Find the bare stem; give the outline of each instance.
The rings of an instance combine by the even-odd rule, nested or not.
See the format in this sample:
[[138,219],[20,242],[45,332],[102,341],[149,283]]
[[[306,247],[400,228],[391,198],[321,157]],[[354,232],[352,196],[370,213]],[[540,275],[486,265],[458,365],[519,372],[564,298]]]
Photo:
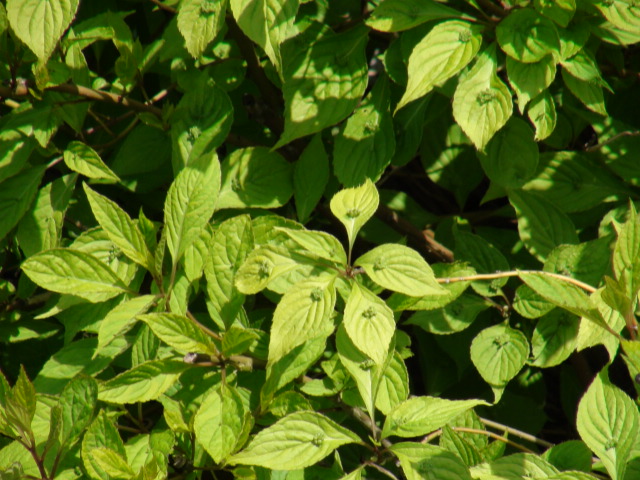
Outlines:
[[[464,427],[449,427],[453,430],[457,432],[470,433],[484,435],[507,444],[512,446],[522,451],[529,453],[537,453],[532,450],[505,437],[490,431],[470,428]],[[428,435],[428,436],[423,439],[421,443],[427,443],[443,434],[442,428]]]
[[[89,99],[104,102],[121,105],[136,111],[150,113],[162,119],[162,110],[157,107],[113,93],[94,89],[69,83],[59,85],[53,86],[45,88],[46,90],[75,95]],[[29,96],[29,85],[24,82],[13,88],[0,86],[0,97],[11,98]]]
[[221,336],[217,333],[213,331],[201,323],[188,311],[187,310],[186,315],[192,322],[193,323],[205,333],[211,337],[217,340],[221,340]]
[[485,425],[503,431],[527,441],[548,448],[555,446],[553,444],[530,434],[485,418],[480,417],[480,421]]
[[394,480],[399,480],[398,477],[388,470],[374,462],[369,460],[368,460],[364,462],[364,465],[371,467],[377,470],[386,476]]
[[598,290],[590,285],[570,277],[556,273],[531,270],[514,270],[516,271],[500,272],[485,274],[480,274],[467,276],[438,278],[437,281],[440,283],[446,284],[463,281],[471,281],[490,280],[502,278],[515,277],[522,273],[533,273],[540,274],[561,280],[574,285],[590,293],[594,293]]

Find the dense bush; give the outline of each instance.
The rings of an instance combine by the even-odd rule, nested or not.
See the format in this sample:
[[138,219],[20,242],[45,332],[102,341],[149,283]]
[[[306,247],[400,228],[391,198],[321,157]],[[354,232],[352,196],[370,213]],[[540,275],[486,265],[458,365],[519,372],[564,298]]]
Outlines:
[[636,401],[640,356],[635,314],[640,283],[640,220],[634,203],[640,195],[640,3],[634,0],[373,0],[7,0],[0,3],[0,375],[0,479],[319,479],[568,480],[640,478],[640,415]]

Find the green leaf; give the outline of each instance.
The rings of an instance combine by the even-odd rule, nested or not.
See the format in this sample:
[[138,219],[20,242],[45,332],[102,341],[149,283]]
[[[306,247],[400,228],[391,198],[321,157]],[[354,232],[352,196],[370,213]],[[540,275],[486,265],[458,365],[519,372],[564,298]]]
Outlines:
[[583,49],[575,55],[568,59],[561,61],[562,66],[569,74],[578,79],[588,82],[598,82],[610,90],[610,88],[602,78],[601,73],[595,59]]
[[527,111],[528,118],[535,127],[535,140],[540,141],[549,137],[553,132],[556,126],[557,118],[555,102],[549,91],[545,91],[530,101]]
[[461,331],[470,326],[479,314],[491,306],[489,302],[475,295],[462,294],[462,296],[444,307],[431,310],[419,311],[413,314],[404,324],[415,325],[430,333],[437,334],[451,334]]
[[519,276],[524,283],[549,302],[574,314],[588,319],[598,325],[598,330],[601,337],[603,334],[602,328],[606,328],[607,324],[604,319],[598,308],[594,307],[588,296],[577,286],[557,278],[537,272],[531,273],[519,272]]
[[273,208],[286,204],[293,194],[292,167],[279,153],[272,151],[265,147],[251,147],[236,150],[222,161],[222,183],[218,205],[218,209],[235,208]]
[[19,172],[26,164],[35,146],[33,141],[21,130],[15,129],[8,129],[9,126],[5,124],[0,132],[0,183]]
[[560,46],[558,31],[552,21],[544,17],[531,8],[523,8],[512,11],[496,28],[496,36],[501,48],[507,55],[520,62],[531,63],[539,61],[549,54],[555,55],[559,54]]
[[311,27],[303,33],[289,40],[281,46],[284,82],[282,87],[285,103],[285,126],[283,135],[273,148],[277,149],[298,138],[318,132],[327,127],[339,122],[351,114],[363,95],[367,82],[367,65],[364,49],[366,45],[366,29],[362,27],[354,28],[338,35],[327,31],[318,32],[319,28]]
[[167,231],[167,245],[172,255],[174,266],[178,262],[187,248],[194,242],[213,214],[218,198],[220,187],[220,166],[215,152],[210,155],[205,155],[190,163],[179,173],[169,188],[164,207],[165,221],[165,227]]
[[6,393],[0,409],[0,418],[2,422],[9,426],[11,430],[17,432],[17,436],[24,445],[33,447],[34,434],[32,428],[32,424],[36,410],[36,391],[33,384],[29,379],[24,369],[24,366],[20,366],[18,377],[10,393]]
[[[478,273],[493,273],[499,271],[508,271],[510,268],[509,263],[501,251],[482,237],[474,234],[463,231],[455,226],[453,231],[455,240],[455,257],[463,261],[469,262]],[[508,279],[494,279],[489,282],[483,281],[484,282],[477,281],[472,283],[473,289],[480,294],[486,296],[494,296],[500,293],[500,288],[507,284]],[[461,275],[474,275],[473,271],[470,273],[462,272]],[[459,275],[454,272],[453,276]]]
[[77,250],[60,248],[45,251],[28,258],[21,266],[24,273],[35,283],[45,289],[59,293],[75,295],[91,302],[99,302],[107,300],[127,291],[126,287],[112,270],[94,256]]
[[640,28],[640,14],[637,9],[637,4],[631,1],[625,0],[589,0],[589,3],[593,4],[603,15],[607,20],[617,27],[623,30],[636,31]]
[[282,72],[283,65],[280,50],[283,43],[289,38],[296,34],[298,30],[294,24],[300,1],[296,0],[230,0],[230,6],[234,17],[239,26],[248,37],[263,49],[278,72]]
[[373,89],[348,119],[335,139],[333,154],[334,172],[339,181],[346,187],[353,187],[361,184],[367,179],[374,181],[378,180],[390,162],[395,150],[395,138],[392,119],[389,110],[389,82],[385,76],[377,81]]
[[260,332],[253,329],[247,329],[233,325],[225,333],[222,339],[220,350],[227,357],[234,355],[241,355],[251,347],[261,337]]
[[307,341],[289,352],[277,362],[267,366],[267,378],[260,393],[261,403],[263,410],[268,406],[276,391],[283,387],[303,374],[313,365],[324,352],[326,344],[326,338],[322,336]]
[[378,297],[366,288],[353,281],[352,289],[345,306],[343,323],[348,336],[357,348],[379,365],[383,363],[387,357],[391,340],[395,331],[395,321],[391,309]]
[[458,20],[451,20],[437,24],[414,48],[408,60],[408,82],[406,91],[396,107],[396,111],[400,110],[403,106],[425,95],[435,87],[443,84],[459,72],[475,57],[479,50],[482,42],[481,29],[478,25]]
[[184,38],[188,52],[196,59],[200,57],[219,32],[224,24],[227,1],[223,0],[212,1],[210,0],[184,0],[180,5],[177,17],[177,25],[180,32]]
[[543,458],[557,468],[561,470],[570,470],[591,471],[592,453],[583,441],[577,440],[569,440],[555,445],[544,452]]
[[96,151],[82,142],[78,141],[73,141],[68,144],[63,156],[65,164],[72,170],[91,179],[107,180],[111,182],[120,182],[120,178],[104,163]]
[[419,1],[407,0],[385,0],[378,5],[369,16],[365,23],[375,30],[386,32],[397,32],[411,29],[428,21],[461,16],[461,13],[447,6],[432,0],[423,0]]
[[333,331],[334,327],[331,317],[334,311],[336,295],[332,277],[325,277],[318,279],[311,279],[297,284],[283,295],[273,314],[273,320],[270,333],[269,352],[269,365],[273,364],[296,347],[311,339],[321,336],[328,337]]
[[246,215],[239,215],[220,223],[209,244],[209,252],[204,267],[204,272],[207,282],[207,296],[219,314],[224,325],[231,325],[238,313],[244,300],[244,295],[240,293],[234,284],[238,271],[254,246],[253,232],[250,217]]
[[457,455],[451,452],[435,445],[411,442],[400,442],[392,445],[390,449],[398,458],[401,466],[406,476],[407,480],[420,480],[431,477],[441,480],[471,480],[471,476],[468,469]]
[[384,288],[411,296],[446,295],[447,291],[437,282],[431,268],[419,253],[408,247],[397,244],[385,244],[374,248],[357,259],[354,264],[363,268],[369,277],[376,283]]
[[625,283],[627,297],[632,299],[636,297],[640,288],[640,265],[638,261],[640,254],[640,217],[636,212],[634,205],[630,203],[629,219],[619,228],[617,240],[615,244],[612,258],[613,268],[616,278],[621,279]]
[[601,82],[597,79],[586,81],[576,78],[564,69],[562,71],[562,76],[564,83],[571,92],[590,110],[601,115],[607,116],[608,115],[604,101],[603,88],[602,90]]
[[531,341],[533,359],[530,364],[543,368],[547,368],[558,365],[566,360],[573,352],[576,349],[579,324],[579,318],[561,310],[556,309],[550,313],[540,318],[537,323]]
[[156,336],[182,354],[193,353],[191,352],[215,354],[216,350],[209,336],[204,333],[203,330],[185,316],[179,315],[172,313],[149,313],[137,315],[137,318],[147,324]]
[[528,453],[519,453],[502,457],[490,463],[484,463],[471,468],[471,473],[473,478],[479,480],[513,480],[525,478],[547,479],[554,478],[559,473],[557,469],[537,455]]
[[97,480],[108,480],[111,478],[98,463],[90,452],[98,448],[107,448],[114,451],[122,457],[126,456],[124,445],[117,429],[107,414],[106,410],[102,410],[88,428],[83,438],[82,445],[81,455],[84,466],[90,478]]
[[0,183],[0,211],[4,212],[0,218],[0,239],[2,239],[14,228],[29,209],[38,190],[39,185],[45,170],[44,166],[28,168],[16,175]]
[[482,150],[497,131],[504,126],[511,115],[513,108],[510,91],[496,74],[497,64],[495,45],[493,44],[480,54],[475,64],[471,69],[459,82],[453,98],[453,113],[455,120],[465,133],[471,140],[478,150]]
[[409,394],[409,377],[406,365],[399,353],[394,352],[379,382],[378,392],[375,398],[375,404],[376,408],[386,415],[399,404],[406,400]]
[[611,254],[611,238],[602,237],[597,239],[581,243],[577,245],[562,245],[554,249],[548,257],[544,267],[544,271],[557,273],[570,276],[591,285],[598,285],[602,280],[604,275],[610,272]]
[[640,414],[634,401],[621,390],[610,382],[605,368],[596,377],[581,400],[578,406],[576,425],[581,438],[598,457],[602,462],[613,480],[623,479],[627,463],[631,458],[632,449],[636,443],[640,426]]
[[481,331],[474,339],[471,345],[471,359],[482,377],[486,382],[495,387],[504,387],[512,378],[516,376],[524,365],[529,355],[529,344],[525,335],[521,332],[504,325],[495,325]]
[[119,480],[128,480],[134,478],[135,474],[124,457],[115,451],[105,447],[99,447],[90,450],[89,454],[93,459],[94,462],[107,474],[110,479]]
[[357,235],[362,226],[371,218],[378,208],[379,200],[379,196],[376,187],[368,178],[363,185],[357,187],[344,189],[335,194],[330,201],[330,208],[332,212],[346,228],[349,241],[349,251],[351,251]]
[[328,182],[330,173],[329,160],[322,142],[321,135],[317,134],[311,140],[295,164],[293,178],[294,196],[298,220],[303,223],[306,222],[323,195],[326,186]]
[[517,94],[519,111],[523,113],[527,104],[534,98],[538,96],[548,88],[554,80],[556,73],[556,62],[552,55],[547,55],[537,62],[529,63],[520,62],[508,56],[506,64],[509,82]]
[[411,398],[398,405],[387,415],[382,432],[382,439],[393,435],[403,437],[415,437],[427,434],[444,426],[466,411],[479,405],[488,405],[484,400],[448,400],[441,398],[426,396]]
[[229,459],[229,464],[255,465],[277,470],[293,470],[308,467],[320,461],[340,446],[351,443],[362,443],[358,436],[337,424],[328,418],[316,412],[296,412],[281,419],[273,425],[259,432],[245,449]]
[[490,180],[506,188],[520,188],[536,173],[539,155],[538,147],[534,140],[533,132],[527,123],[519,118],[512,117],[507,123],[488,143],[484,153],[478,153],[478,157],[483,168]]
[[74,378],[65,386],[60,396],[60,400],[62,424],[60,435],[60,441],[63,446],[67,442],[73,442],[83,433],[90,423],[97,403],[98,391],[98,386],[95,380],[88,376],[82,375]]
[[512,305],[515,311],[526,318],[533,319],[539,318],[545,315],[554,309],[555,305],[547,301],[526,284],[519,286],[516,291],[516,295]]
[[560,41],[560,59],[565,60],[575,55],[582,50],[590,36],[591,28],[588,22],[574,22],[565,28],[559,29]]
[[216,463],[220,464],[239,447],[238,442],[244,429],[244,424],[250,420],[250,412],[246,411],[242,397],[235,388],[227,385],[223,385],[211,392],[203,401],[194,418],[194,431],[197,439]]
[[99,400],[111,403],[124,404],[149,401],[156,399],[172,386],[183,371],[189,366],[185,363],[169,359],[146,362],[120,374],[101,384],[98,396]]
[[100,225],[107,234],[112,242],[119,247],[125,255],[151,272],[155,272],[155,268],[154,259],[146,244],[145,239],[137,225],[133,221],[129,215],[114,202],[92,190],[87,184],[82,184],[88,199],[93,213]]
[[20,247],[26,256],[31,256],[43,250],[58,247],[60,243],[64,220],[64,216],[75,187],[77,175],[71,174],[57,179],[40,188],[30,209],[19,222],[16,234]]
[[8,21],[17,37],[29,47],[44,65],[53,52],[60,38],[72,22],[79,4],[79,0],[49,0],[45,1],[35,0],[8,0],[6,4]]
[[576,0],[534,0],[534,7],[539,13],[552,20],[563,27],[567,27],[567,26],[573,17],[576,10]]
[[444,307],[458,298],[464,292],[472,281],[465,281],[451,282],[447,283],[446,278],[450,277],[467,276],[472,276],[476,274],[476,270],[470,267],[466,263],[456,262],[455,263],[447,264],[442,263],[433,265],[434,274],[439,278],[444,280],[441,286],[446,290],[447,294],[443,295],[438,294],[424,296],[419,298],[396,293],[392,294],[386,301],[389,307],[395,311],[414,310],[432,310]]
[[529,181],[523,188],[525,191],[543,194],[544,198],[554,204],[561,210],[569,213],[587,210],[601,204],[607,198],[617,194],[622,194],[625,188],[623,184],[606,170],[601,169],[597,160],[590,156],[576,152],[556,152],[542,154],[540,158],[540,167],[535,178]]
[[531,254],[543,262],[549,253],[557,246],[563,244],[575,244],[579,242],[575,227],[569,217],[553,204],[540,195],[520,190],[510,190],[508,193],[510,202],[515,209],[518,221],[518,229],[520,237]]
[[346,267],[347,261],[347,256],[343,246],[336,237],[327,233],[321,231],[303,230],[296,230],[288,228],[276,227],[276,230],[284,232],[290,238],[298,245],[312,254],[318,257]]
[[340,362],[355,381],[360,396],[370,416],[375,416],[375,403],[377,399],[383,376],[395,353],[389,347],[390,353],[382,364],[377,364],[358,349],[347,334],[344,322],[339,327],[336,334],[336,347]]
[[[185,166],[197,161],[201,157],[209,158],[215,153],[215,149],[223,143],[229,133],[233,119],[233,108],[230,98],[225,92],[215,85],[208,75],[202,75],[188,89],[179,102],[171,118],[172,158],[174,174],[179,172]],[[146,134],[141,138],[150,143],[146,147],[160,155],[165,152],[158,148],[157,133],[153,131]],[[138,139],[130,135],[128,139]],[[151,159],[156,162],[156,158]]]
[[235,278],[235,286],[242,294],[254,294],[259,292],[268,286],[270,282],[287,273],[296,270],[300,265],[289,251],[268,245],[251,252],[236,273]]

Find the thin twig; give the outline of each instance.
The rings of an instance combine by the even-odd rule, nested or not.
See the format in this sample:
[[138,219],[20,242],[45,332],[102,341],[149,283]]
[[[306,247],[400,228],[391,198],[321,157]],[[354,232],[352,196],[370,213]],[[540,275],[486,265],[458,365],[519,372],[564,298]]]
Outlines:
[[555,446],[553,444],[530,434],[522,431],[499,423],[479,416],[480,421],[485,425],[503,431],[527,441],[548,448]]
[[[116,94],[69,83],[44,88],[45,90],[52,91],[80,96],[92,100],[101,101],[114,104],[118,104],[139,112],[148,112],[162,119],[162,110],[152,105],[147,104]],[[21,83],[14,88],[0,86],[0,97],[11,98],[29,96],[29,85],[25,83]]]
[[377,470],[386,476],[394,480],[399,480],[398,477],[388,470],[374,462],[370,460],[366,460],[363,464],[366,466],[369,466]]
[[516,271],[498,272],[490,274],[480,274],[467,276],[438,278],[437,280],[439,283],[446,284],[464,281],[471,281],[490,280],[502,278],[515,277],[519,276],[521,273],[530,274],[540,274],[561,280],[574,285],[590,293],[594,293],[598,290],[590,285],[573,278],[559,274],[550,272],[530,270],[514,270]]
[[499,17],[504,17],[509,13],[505,9],[496,4],[490,0],[478,0],[479,4],[488,10],[493,14]]
[[396,230],[414,240],[425,255],[436,261],[451,263],[454,259],[453,252],[430,236],[426,234],[421,230],[405,219],[401,217],[394,211],[390,208],[381,204],[376,212],[376,216]]
[[149,0],[161,9],[173,14],[177,14],[177,9],[168,5],[166,5],[159,0]]
[[640,136],[640,131],[625,131],[615,135],[608,139],[600,143],[585,148],[585,152],[592,152],[598,150],[603,147],[610,144],[623,137],[632,136]]
[[221,336],[217,333],[213,331],[201,323],[188,311],[187,310],[186,315],[191,321],[193,323],[205,333],[211,337],[217,340],[221,340]]
[[[463,427],[449,427],[454,431],[458,432],[478,434],[487,436],[504,443],[512,446],[522,451],[529,453],[537,453],[532,450],[505,437],[490,431],[471,428]],[[420,443],[428,443],[442,434],[444,430],[440,429],[434,432],[433,432],[424,438]]]

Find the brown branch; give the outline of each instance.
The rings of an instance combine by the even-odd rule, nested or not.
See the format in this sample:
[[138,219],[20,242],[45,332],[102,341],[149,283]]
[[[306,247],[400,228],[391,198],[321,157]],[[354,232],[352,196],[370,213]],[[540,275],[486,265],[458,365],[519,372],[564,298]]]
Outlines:
[[[86,99],[121,105],[136,111],[150,113],[162,119],[162,110],[152,105],[147,104],[119,95],[69,83],[49,87],[45,88],[45,90],[80,96]],[[28,84],[21,83],[14,88],[0,86],[0,97],[9,98],[23,97],[29,95],[29,88]]]
[[168,5],[166,5],[159,0],[149,0],[161,9],[173,14],[177,14],[177,9]]
[[478,3],[493,14],[501,18],[507,16],[508,12],[503,8],[490,0],[478,0]]
[[450,263],[454,261],[454,255],[448,248],[441,244],[408,221],[399,216],[395,211],[386,206],[381,204],[375,215],[396,230],[416,242],[418,247],[430,260]]
[[604,141],[595,145],[590,146],[584,149],[586,152],[590,152],[598,150],[603,147],[610,144],[623,137],[632,136],[640,136],[640,131],[625,131],[620,133],[619,133]]

